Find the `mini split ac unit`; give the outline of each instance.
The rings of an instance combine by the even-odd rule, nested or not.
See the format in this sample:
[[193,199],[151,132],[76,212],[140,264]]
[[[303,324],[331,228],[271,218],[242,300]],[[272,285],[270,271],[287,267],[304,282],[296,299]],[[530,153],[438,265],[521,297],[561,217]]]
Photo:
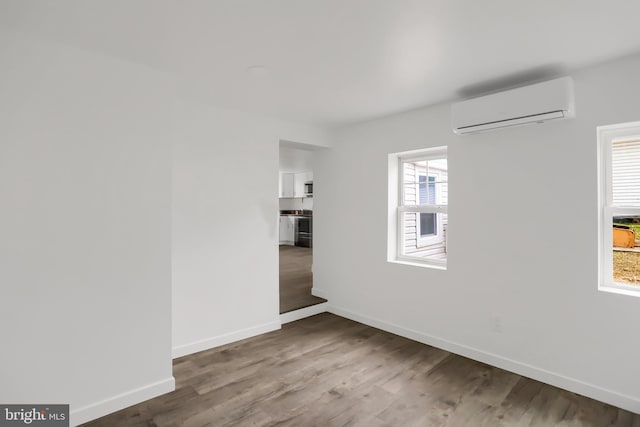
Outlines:
[[454,134],[468,134],[531,123],[540,123],[551,120],[575,117],[573,82],[570,76],[561,78],[459,102],[452,104],[452,123]]

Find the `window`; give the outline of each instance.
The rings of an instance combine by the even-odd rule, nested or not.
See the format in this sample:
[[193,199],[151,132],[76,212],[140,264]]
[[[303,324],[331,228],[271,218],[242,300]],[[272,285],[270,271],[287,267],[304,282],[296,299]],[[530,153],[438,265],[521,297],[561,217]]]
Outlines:
[[446,146],[438,148],[390,155],[390,209],[389,261],[407,262],[445,268],[447,255],[447,241],[446,237],[448,221],[447,213],[448,191],[447,179],[448,173],[446,151]]
[[600,220],[599,241],[599,289],[640,296],[640,122],[632,123],[602,127],[598,128],[598,138],[600,162],[599,169],[599,216]]

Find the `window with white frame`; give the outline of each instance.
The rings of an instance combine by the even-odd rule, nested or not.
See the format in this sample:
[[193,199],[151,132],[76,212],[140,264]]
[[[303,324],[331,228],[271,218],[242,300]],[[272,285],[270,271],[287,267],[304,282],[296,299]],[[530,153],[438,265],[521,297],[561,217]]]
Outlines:
[[[448,185],[447,181],[448,173],[446,147],[437,148],[391,155],[390,162],[397,162],[392,167],[397,173],[393,183],[397,183],[397,188],[394,217],[395,235],[395,252],[391,258],[397,261],[405,261],[446,268],[447,250],[447,225]],[[393,185],[389,188],[393,192]]]
[[598,127],[599,155],[600,159],[599,172],[599,216],[600,220],[599,231],[599,281],[600,289],[640,296],[640,122]]

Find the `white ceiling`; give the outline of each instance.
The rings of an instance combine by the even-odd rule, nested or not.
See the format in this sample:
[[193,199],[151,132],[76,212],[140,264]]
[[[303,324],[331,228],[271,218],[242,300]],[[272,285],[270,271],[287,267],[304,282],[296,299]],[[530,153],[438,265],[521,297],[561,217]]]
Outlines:
[[[640,1],[634,0],[482,0],[54,0],[0,0],[0,25],[177,73],[193,83],[195,90],[220,105],[307,123],[333,126],[367,119],[521,83],[560,75],[584,66],[640,51]],[[248,66],[264,66],[267,70],[247,71]]]

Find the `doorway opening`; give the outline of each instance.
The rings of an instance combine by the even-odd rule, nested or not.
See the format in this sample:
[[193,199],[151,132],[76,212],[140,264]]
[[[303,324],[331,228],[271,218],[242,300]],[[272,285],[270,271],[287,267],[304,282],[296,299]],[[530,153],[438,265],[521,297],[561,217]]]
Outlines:
[[314,229],[313,225],[314,185],[313,169],[318,147],[302,144],[281,141],[279,157],[279,276],[280,315],[302,311],[308,315],[313,315],[318,310],[327,306],[310,308],[327,302],[327,300],[312,294],[313,284],[313,251]]

